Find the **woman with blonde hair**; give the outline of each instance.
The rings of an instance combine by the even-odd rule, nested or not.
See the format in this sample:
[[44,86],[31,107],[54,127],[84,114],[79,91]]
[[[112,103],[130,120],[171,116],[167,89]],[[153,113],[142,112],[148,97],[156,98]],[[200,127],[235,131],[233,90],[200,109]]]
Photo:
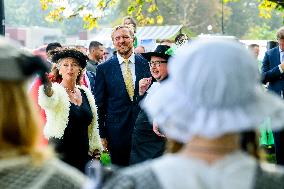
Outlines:
[[83,85],[81,85],[81,78],[87,63],[88,57],[78,50],[73,48],[67,48],[59,50],[52,55],[52,62],[57,63],[53,70],[53,75],[52,82],[47,82],[39,88],[39,105],[45,110],[47,119],[44,131],[44,136],[49,139],[49,143],[54,145],[55,150],[63,161],[77,168],[83,172],[85,172],[87,162],[98,155],[103,149],[100,137],[98,130],[97,115],[95,100],[90,90]]
[[40,139],[38,123],[37,121],[39,116],[35,113],[30,99],[27,94],[27,90],[28,86],[26,82],[28,77],[37,72],[43,75],[47,69],[39,57],[35,57],[26,53],[11,45],[11,41],[7,41],[0,36],[0,110],[1,114],[0,119],[0,188],[81,188],[87,179],[78,171],[70,167],[66,164],[55,158],[51,150],[40,145]]

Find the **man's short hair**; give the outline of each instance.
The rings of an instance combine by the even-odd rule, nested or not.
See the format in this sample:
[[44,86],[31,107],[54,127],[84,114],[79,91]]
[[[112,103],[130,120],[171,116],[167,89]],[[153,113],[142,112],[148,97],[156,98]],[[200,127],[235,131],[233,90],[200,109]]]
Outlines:
[[247,47],[250,49],[254,49],[255,47],[259,47],[259,45],[257,44],[251,44]]
[[284,26],[280,28],[279,28],[276,34],[276,36],[277,40],[282,39],[284,39]]
[[173,43],[173,41],[169,39],[162,39],[161,38],[160,43],[166,42]]
[[54,43],[49,43],[46,48],[46,53],[48,53],[50,51],[54,50],[59,47],[61,48],[63,46],[58,42],[52,42]]
[[131,24],[133,24],[133,25],[136,29],[137,25],[137,24],[135,20],[133,20],[135,19],[129,16],[127,16],[123,18],[123,23],[122,24],[124,25],[125,20],[130,20]]
[[125,25],[117,25],[119,26],[115,26],[112,31],[111,35],[112,41],[113,39],[114,32],[115,32],[120,29],[127,29],[130,33],[131,36],[134,40],[134,32],[133,31],[129,26]]
[[98,48],[99,46],[103,46],[103,44],[97,41],[91,41],[89,45],[89,51],[90,51],[94,48]]
[[185,33],[182,33],[178,34],[175,38],[175,42],[177,42],[183,37],[189,38],[188,37]]

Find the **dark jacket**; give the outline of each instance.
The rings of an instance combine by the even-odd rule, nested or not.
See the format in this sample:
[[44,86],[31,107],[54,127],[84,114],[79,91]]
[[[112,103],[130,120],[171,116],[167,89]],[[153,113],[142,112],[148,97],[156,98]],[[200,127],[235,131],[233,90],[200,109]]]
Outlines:
[[86,73],[90,83],[90,89],[93,95],[94,97],[95,95],[95,80],[96,76],[94,72],[88,71],[86,71]]
[[108,141],[109,148],[111,155],[111,159],[114,164],[124,166],[129,164],[130,151],[131,145],[131,137],[135,121],[140,110],[139,103],[140,100],[138,92],[138,84],[140,79],[151,76],[148,63],[141,55],[135,55],[135,72],[136,78],[134,96],[134,100],[131,101],[127,92],[124,81],[119,62],[117,56],[115,55],[105,62],[97,66],[95,94],[96,102],[98,109],[99,127],[101,138],[106,138]]
[[266,52],[263,60],[262,67],[262,83],[265,84],[268,82],[269,82],[268,89],[278,94],[279,95],[283,94],[284,86],[284,74],[280,72],[278,65],[281,64],[280,59],[280,55],[279,48],[278,46]]

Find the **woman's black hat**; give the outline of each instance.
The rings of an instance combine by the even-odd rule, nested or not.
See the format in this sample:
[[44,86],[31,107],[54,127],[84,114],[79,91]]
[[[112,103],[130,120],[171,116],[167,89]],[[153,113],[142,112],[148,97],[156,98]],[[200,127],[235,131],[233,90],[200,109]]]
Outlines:
[[52,56],[52,62],[57,63],[60,59],[69,58],[73,58],[77,60],[79,64],[83,69],[85,68],[87,64],[87,60],[89,60],[89,59],[85,54],[78,50],[74,48],[68,48],[64,49],[61,49],[57,51],[56,50]]
[[141,55],[146,59],[149,61],[150,61],[152,55],[153,56],[159,57],[161,58],[165,58],[163,59],[167,60],[172,56],[169,54],[167,54],[167,52],[170,48],[170,46],[164,45],[158,45],[154,51],[155,52],[142,53]]

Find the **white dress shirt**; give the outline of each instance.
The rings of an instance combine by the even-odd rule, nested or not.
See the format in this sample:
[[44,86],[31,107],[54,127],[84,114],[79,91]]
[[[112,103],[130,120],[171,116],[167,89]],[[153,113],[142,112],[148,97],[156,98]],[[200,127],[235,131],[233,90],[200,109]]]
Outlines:
[[[284,60],[283,55],[284,57],[284,50],[283,52],[279,46],[280,58],[280,65]],[[283,73],[284,72],[279,64],[278,67],[280,71],[280,73]]]
[[[128,57],[129,62],[129,66],[131,71],[133,83],[134,85],[134,89],[135,87],[136,76],[135,73],[135,55],[133,52],[129,58]],[[122,75],[125,71],[125,67],[124,58],[117,53],[117,57],[119,62],[122,73]]]

